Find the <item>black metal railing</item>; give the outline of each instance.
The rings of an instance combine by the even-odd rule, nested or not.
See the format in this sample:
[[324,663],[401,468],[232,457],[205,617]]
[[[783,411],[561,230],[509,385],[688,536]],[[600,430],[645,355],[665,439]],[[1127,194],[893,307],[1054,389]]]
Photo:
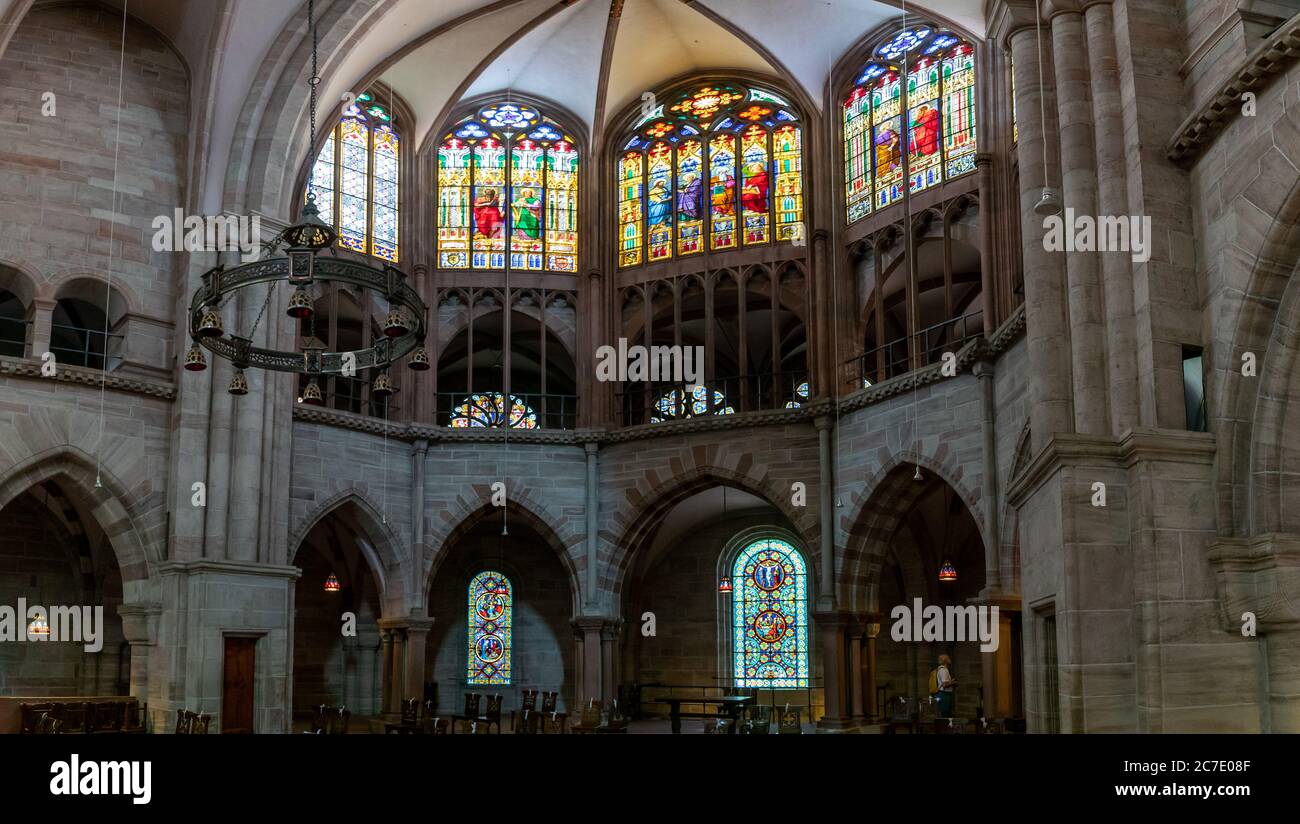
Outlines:
[[[977,311],[929,326],[908,337],[898,338],[873,348],[846,362],[847,372],[863,382],[862,386],[872,385],[940,361],[945,352],[955,353],[969,342],[983,335],[983,311]],[[920,364],[913,365],[912,346],[916,347]]]
[[[568,430],[576,428],[577,408],[577,396],[569,394],[521,392],[516,391],[511,393],[516,402],[522,403],[525,408],[524,416],[536,422],[536,427],[521,427]],[[445,392],[436,393],[436,422],[443,426],[453,426],[452,420],[466,418],[464,406],[469,402],[468,419],[473,420],[492,419],[494,425],[499,426],[503,423],[495,408],[495,399],[502,393],[494,390],[470,393],[465,391]],[[513,428],[521,428],[519,422],[512,420]],[[472,403],[477,398],[484,402],[479,404]]]
[[33,321],[16,318],[10,318],[0,317],[0,355],[15,357],[23,357],[26,349],[28,328]]
[[627,383],[615,396],[624,426],[628,426],[715,415],[728,415],[746,411],[794,408],[807,402],[811,396],[808,371],[789,371],[774,373],[756,373],[718,378],[696,385],[684,382]]
[[50,349],[60,363],[80,366],[101,370],[105,368],[105,359],[117,357],[119,353],[109,350],[115,341],[119,346],[124,337],[121,333],[111,333],[77,326],[61,324],[52,324],[52,331]]

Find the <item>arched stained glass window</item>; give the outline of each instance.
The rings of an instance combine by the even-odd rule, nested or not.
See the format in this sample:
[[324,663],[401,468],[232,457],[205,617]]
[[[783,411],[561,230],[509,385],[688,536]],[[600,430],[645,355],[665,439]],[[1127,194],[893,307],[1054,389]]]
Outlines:
[[803,238],[802,133],[798,116],[786,99],[765,90],[727,83],[694,87],[644,116],[622,147],[616,170],[619,187],[619,266],[624,267],[694,255],[706,250],[724,250]]
[[478,573],[471,581],[468,588],[468,626],[467,683],[473,685],[510,685],[512,671],[512,632],[513,602],[512,587],[508,578],[499,572],[489,570]]
[[[906,148],[910,191],[914,193],[975,170],[976,132],[974,47],[953,33],[922,25],[899,33],[878,47],[858,76],[843,105],[847,219],[851,222],[902,199],[904,135],[902,106],[905,92],[907,104]],[[906,79],[903,73],[906,54]]]
[[711,414],[720,415],[734,414],[734,408],[728,405],[724,393],[719,390],[712,390],[713,406],[710,410],[710,391],[706,386],[699,385],[689,388],[689,399],[685,390],[673,389],[664,394],[655,404],[654,411],[649,419],[651,423],[687,418]]
[[808,648],[807,591],[806,567],[802,556],[789,542],[770,537],[751,542],[739,552],[732,567],[733,603],[732,649],[735,687],[802,688],[808,686],[810,673]]
[[507,418],[505,396],[500,392],[475,393],[466,398],[454,409],[448,425],[458,428],[486,427],[495,428],[506,427],[524,429],[535,429],[539,427],[537,412],[522,398],[512,394],[508,422]]
[[438,267],[446,269],[504,269],[508,233],[511,269],[571,273],[577,270],[579,153],[573,140],[559,123],[532,106],[505,102],[486,106],[457,122],[438,148],[437,227]]
[[358,253],[397,263],[399,254],[399,180],[400,138],[393,126],[392,113],[369,93],[362,93],[350,104],[327,138],[313,166],[307,187],[307,197],[313,196],[321,217],[336,229],[340,246]]

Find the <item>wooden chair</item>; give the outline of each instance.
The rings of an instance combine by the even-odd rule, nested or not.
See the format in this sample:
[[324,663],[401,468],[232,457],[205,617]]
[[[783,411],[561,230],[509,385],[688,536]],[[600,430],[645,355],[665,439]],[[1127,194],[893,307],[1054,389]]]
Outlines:
[[802,712],[802,708],[794,708],[783,711],[780,717],[780,721],[778,734],[802,734],[801,716]]
[[320,704],[314,720],[312,732],[316,734],[347,734],[351,715],[350,711],[344,706],[334,707]]
[[932,723],[934,734],[961,734],[963,731],[963,725],[955,719],[951,718],[935,718]]
[[525,710],[515,719],[512,712],[512,729],[515,734],[539,734],[541,717],[535,710]]
[[174,734],[189,734],[189,724],[188,711],[183,709],[177,709],[177,719]]
[[452,717],[452,733],[456,733],[456,722],[467,722],[467,726],[471,725],[479,719],[481,715],[480,711],[482,695],[478,693],[468,692],[464,694],[464,708],[463,713]]
[[189,734],[200,735],[207,735],[209,732],[209,725],[211,716],[205,713],[190,713]]
[[124,703],[122,732],[129,734],[142,734],[146,732],[144,720],[147,716],[147,704],[141,704],[134,698]]
[[90,705],[91,710],[88,719],[88,731],[93,734],[119,733],[123,730],[124,720],[125,703],[117,700],[112,702],[98,702]]
[[34,734],[63,734],[62,722],[54,717],[50,712],[42,712],[36,720]]
[[420,703],[418,698],[411,698],[401,701],[399,722],[385,722],[385,734],[416,734]]
[[501,733],[502,708],[504,695],[500,694],[487,695],[486,708],[483,715],[477,719],[489,732],[494,724],[495,725],[497,734]]
[[516,726],[516,717],[527,713],[536,715],[537,699],[540,691],[534,689],[523,690],[521,697],[521,706],[519,710],[511,710],[511,723],[512,731],[517,731]]
[[87,734],[91,732],[91,704],[87,702],[76,701],[74,702],[56,702],[52,715],[61,722],[62,734]]
[[566,730],[568,713],[557,712],[558,696],[558,691],[548,691],[542,693],[542,706],[541,710],[542,718],[541,724],[543,733],[549,732],[563,734]]
[[598,724],[596,732],[600,734],[627,734],[629,727],[629,720],[624,713],[621,706],[617,701],[607,707],[603,715],[604,722]]
[[569,727],[569,731],[574,734],[595,734],[601,722],[601,709],[590,702],[582,711],[579,723]]
[[50,702],[42,703],[20,703],[20,734],[38,734],[37,727],[43,715],[48,714],[53,717],[54,704]]

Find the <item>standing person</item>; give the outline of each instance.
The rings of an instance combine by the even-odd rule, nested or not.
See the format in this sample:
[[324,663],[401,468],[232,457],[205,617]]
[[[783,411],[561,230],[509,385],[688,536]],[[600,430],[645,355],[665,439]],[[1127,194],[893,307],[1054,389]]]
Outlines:
[[951,673],[951,658],[945,654],[941,654],[938,659],[938,666],[936,670],[937,698],[939,706],[938,713],[939,718],[952,718],[954,709],[956,680]]

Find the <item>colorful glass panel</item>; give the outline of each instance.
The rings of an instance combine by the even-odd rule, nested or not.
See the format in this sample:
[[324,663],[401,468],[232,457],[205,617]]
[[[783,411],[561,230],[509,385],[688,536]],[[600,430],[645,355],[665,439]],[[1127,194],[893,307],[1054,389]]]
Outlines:
[[702,144],[697,139],[688,139],[677,148],[677,180],[676,211],[678,250],[679,256],[687,256],[701,252],[703,247],[702,231],[704,214],[703,200],[705,187],[702,163]]
[[513,595],[510,580],[500,572],[489,570],[478,573],[468,585],[468,622],[467,683],[473,685],[510,685],[512,672],[512,641]]
[[338,224],[339,240],[344,247],[362,254],[367,252],[369,173],[369,130],[361,120],[350,117],[343,120],[339,128],[341,148],[341,185]]
[[575,272],[577,260],[578,226],[578,153],[569,141],[559,140],[547,151],[547,198],[545,208],[546,222],[546,269],[559,272]]
[[544,148],[531,139],[525,138],[515,142],[512,148],[512,164],[510,184],[511,198],[511,265],[513,269],[540,271],[543,267],[544,238],[543,233],[544,217],[542,195],[544,191]]
[[808,650],[807,589],[806,567],[802,555],[788,542],[774,538],[765,538],[752,542],[740,551],[732,567],[733,595],[733,666],[735,687],[804,688],[808,686],[810,671]]
[[741,202],[744,227],[744,241],[745,245],[765,243],[769,240],[769,217],[771,180],[769,174],[768,136],[766,131],[757,126],[750,126],[743,132],[741,140],[743,180]]
[[776,129],[772,134],[775,177],[774,211],[776,223],[776,239],[782,241],[805,241],[802,187],[802,159],[801,130],[796,126],[788,125]]
[[714,137],[710,142],[709,160],[710,164],[710,210],[712,226],[711,248],[716,249],[734,248],[737,244],[736,233],[736,209],[737,205],[736,178],[736,142],[734,136],[726,134]]
[[943,146],[946,165],[945,176],[951,178],[974,170],[974,156],[976,151],[975,112],[974,54],[970,46],[961,43],[943,61]]
[[855,88],[844,106],[846,203],[849,223],[871,212],[872,193],[871,188],[872,168],[870,151],[871,97],[865,89]]
[[474,228],[472,239],[471,265],[475,268],[486,269],[504,269],[506,215],[503,194],[505,186],[504,148],[499,140],[489,137],[478,143],[474,150],[473,200],[474,210]]
[[471,198],[472,148],[459,138],[450,137],[440,146],[438,154],[438,191],[437,222],[438,264],[440,268],[459,269],[468,268],[470,264]]
[[725,396],[720,390],[712,390],[712,411],[710,407],[710,394],[708,388],[700,384],[690,388],[689,396],[684,390],[672,389],[665,394],[655,403],[654,410],[649,420],[653,423],[712,414],[719,415],[734,415],[735,409],[727,404]]
[[919,192],[939,182],[942,178],[940,145],[941,117],[938,101],[940,85],[940,70],[938,62],[931,58],[920,57],[908,74],[909,130],[909,166],[911,193]]
[[668,259],[672,255],[674,206],[672,174],[672,150],[668,143],[660,141],[651,146],[648,157],[647,228],[649,261]]
[[374,128],[373,138],[374,142],[373,229],[373,250],[375,255],[391,262],[397,262],[398,258],[399,152],[400,145],[399,138],[386,123]]
[[538,416],[533,408],[527,404],[526,399],[511,394],[508,419],[504,393],[497,392],[471,394],[454,408],[449,423],[452,428],[503,428],[534,429],[539,428]]
[[336,143],[334,132],[331,130],[313,167],[308,186],[308,195],[314,195],[317,208],[322,220],[333,224],[335,184],[335,155]]
[[643,155],[638,152],[627,152],[621,160],[619,170],[619,209],[620,229],[619,252],[620,266],[635,265],[641,263],[642,243],[642,219]]

